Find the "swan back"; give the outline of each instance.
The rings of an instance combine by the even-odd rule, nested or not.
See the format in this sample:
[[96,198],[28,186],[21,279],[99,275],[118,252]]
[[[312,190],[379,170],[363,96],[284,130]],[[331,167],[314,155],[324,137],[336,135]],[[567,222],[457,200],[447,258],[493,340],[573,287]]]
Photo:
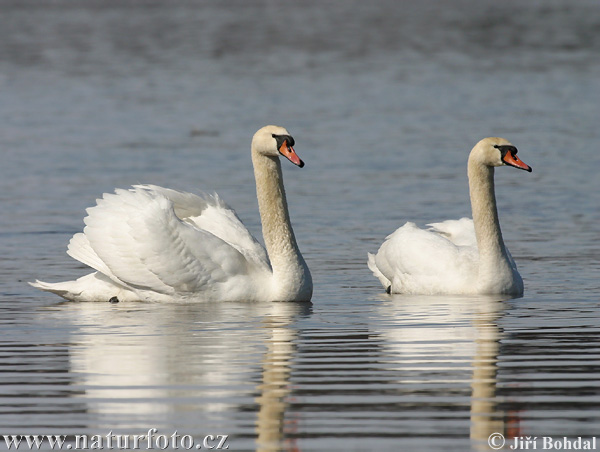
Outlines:
[[[476,292],[476,280],[472,275],[477,272],[478,255],[476,246],[458,245],[451,240],[451,236],[433,229],[422,229],[412,222],[408,222],[386,238],[376,255],[370,255],[369,266],[386,288],[395,293],[418,294],[452,294]],[[473,226],[459,220],[453,220],[453,224],[447,226],[442,223],[437,223],[439,230],[455,229],[455,236],[465,243],[473,243],[476,239],[467,237]],[[458,231],[457,225],[467,226],[464,231]]]

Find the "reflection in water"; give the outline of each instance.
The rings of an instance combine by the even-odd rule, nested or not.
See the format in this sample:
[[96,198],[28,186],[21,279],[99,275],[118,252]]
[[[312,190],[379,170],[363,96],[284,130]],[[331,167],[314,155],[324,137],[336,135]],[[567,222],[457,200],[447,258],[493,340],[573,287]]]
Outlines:
[[[248,411],[247,401],[258,390],[257,405],[249,407],[257,410],[256,432],[261,450],[280,450],[284,429],[285,398],[289,391],[290,363],[293,357],[297,333],[293,325],[298,316],[310,313],[311,305],[295,303],[244,304],[240,303],[178,304],[121,303],[115,306],[102,303],[64,303],[63,307],[74,327],[75,345],[71,349],[71,372],[79,377],[85,390],[81,397],[87,406],[87,411],[93,420],[87,428],[132,434],[143,432],[153,426],[163,426],[160,433],[171,434],[175,429],[182,433],[244,435],[227,425],[235,420],[235,411]],[[172,430],[167,433],[165,425],[172,425]]]
[[[490,450],[487,441],[491,433],[498,432],[504,434],[504,415],[499,409],[496,396],[497,386],[497,365],[500,348],[500,332],[497,322],[506,306],[503,298],[496,296],[439,297],[425,296],[393,296],[392,301],[396,316],[403,319],[402,326],[387,334],[390,346],[400,359],[398,363],[405,367],[407,362],[422,362],[423,370],[419,381],[440,398],[449,393],[457,382],[469,380],[471,389],[469,400],[470,438],[475,449]],[[433,383],[445,382],[448,386],[437,391]],[[455,406],[446,406],[445,409],[459,417]],[[434,379],[432,373],[444,373],[443,378]],[[438,367],[428,370],[428,363],[437,363]],[[454,404],[461,403],[455,399]]]
[[[354,429],[384,438],[379,443],[392,448],[402,436],[417,429],[425,434],[439,433],[439,422],[447,420],[450,431],[441,433],[464,445],[464,437],[453,423],[469,422],[472,442],[479,445],[492,431],[503,431],[502,414],[497,411],[495,400],[499,332],[497,322],[504,304],[495,297],[384,297],[378,308],[384,320],[374,326],[366,320],[357,323],[355,313],[348,312],[354,323],[342,317],[298,331],[299,321],[313,322],[312,306],[292,303],[249,304],[131,304],[65,303],[63,313],[68,315],[74,329],[71,352],[71,370],[85,389],[80,398],[86,403],[90,428],[132,434],[154,425],[188,434],[226,433],[237,439],[255,440],[258,451],[301,450],[308,439],[303,433],[310,424],[325,436],[358,434]],[[240,422],[239,415],[255,413],[253,433],[247,429],[247,417]],[[352,441],[358,447],[368,447],[369,435]],[[424,426],[423,417],[434,417],[437,421]],[[471,406],[465,414],[464,404]],[[348,427],[358,422],[361,427]]]
[[0,307],[0,378],[0,434],[15,433],[29,433],[34,434],[53,433],[67,425],[71,429],[78,429],[85,425],[81,420],[86,414],[86,405],[76,399],[82,393],[75,376],[69,372],[69,357],[72,344],[67,330],[39,317],[37,310],[29,303],[1,302]]
[[488,438],[494,433],[505,435],[504,415],[499,409],[497,401],[497,379],[498,369],[497,365],[500,351],[500,332],[497,322],[505,306],[497,297],[488,297],[482,296],[477,302],[478,312],[473,321],[477,336],[475,340],[476,347],[473,359],[473,373],[471,385],[472,390],[471,403],[471,424],[470,435],[475,447],[479,450],[489,451]]
[[290,380],[291,362],[297,350],[296,343],[298,332],[291,326],[300,304],[276,303],[273,308],[277,310],[276,314],[264,318],[262,327],[269,331],[270,336],[267,340],[267,351],[262,361],[262,381],[258,388],[260,395],[256,400],[259,407],[257,419],[257,451],[263,451],[296,450],[293,439],[283,444],[286,433],[286,425],[285,416],[287,405],[286,397],[291,393]]
[[[21,310],[31,317],[29,329],[11,320],[4,322],[5,339],[0,343],[1,399],[0,421],[4,427],[15,430],[30,418],[29,432],[84,434],[143,434],[153,427],[161,434],[177,433],[200,438],[208,434],[228,434],[231,450],[342,450],[350,444],[357,450],[371,450],[374,443],[379,450],[418,450],[426,438],[427,450],[488,450],[487,437],[496,432],[514,436],[510,413],[518,413],[522,434],[543,434],[535,416],[559,413],[554,423],[574,436],[594,431],[598,401],[589,395],[598,385],[592,373],[597,371],[597,319],[581,313],[577,329],[571,327],[562,309],[549,310],[547,304],[526,304],[481,297],[424,297],[384,296],[365,307],[357,304],[335,307],[288,304],[235,304],[65,303],[36,310],[13,306],[8,314]],[[531,319],[535,317],[553,328],[531,330]],[[44,344],[27,338],[34,332],[48,339]],[[578,401],[565,414],[565,399]],[[582,409],[591,420],[581,427]]]

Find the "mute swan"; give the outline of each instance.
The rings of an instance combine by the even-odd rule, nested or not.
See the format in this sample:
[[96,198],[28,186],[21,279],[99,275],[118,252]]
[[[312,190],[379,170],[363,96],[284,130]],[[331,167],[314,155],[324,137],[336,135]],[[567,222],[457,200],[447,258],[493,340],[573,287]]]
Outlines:
[[506,165],[532,172],[531,168],[517,157],[517,149],[505,139],[491,137],[479,141],[468,156],[468,174],[473,220],[466,218],[430,224],[427,230],[420,229],[414,223],[408,222],[386,238],[376,255],[368,254],[368,266],[389,293],[428,294],[504,294],[521,295],[523,291],[523,281],[511,256],[504,244],[499,223],[494,188],[494,167]]
[[305,165],[293,148],[294,140],[285,128],[267,125],[254,134],[251,149],[259,207],[266,250],[259,244],[242,223],[234,211],[215,194],[199,196],[151,185],[138,185],[128,190],[117,189],[114,194],[104,194],[95,206],[87,209],[84,232],[76,234],[70,242],[66,253],[97,271],[73,281],[50,283],[38,281],[29,284],[37,288],[54,293],[68,300],[81,301],[187,300],[194,301],[310,301],[312,294],[312,281],[310,272],[298,248],[289,217],[279,158],[280,153],[300,168]]

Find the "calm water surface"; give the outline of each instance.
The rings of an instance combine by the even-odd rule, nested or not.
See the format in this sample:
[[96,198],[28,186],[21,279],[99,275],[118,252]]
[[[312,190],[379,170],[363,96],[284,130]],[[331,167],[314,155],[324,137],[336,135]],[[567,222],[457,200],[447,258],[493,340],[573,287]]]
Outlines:
[[[290,5],[267,1],[183,2],[90,1],[18,2],[0,0],[0,324],[0,434],[140,435],[155,427],[157,435],[191,435],[198,445],[206,435],[228,434],[229,450],[308,451],[489,450],[488,435],[588,438],[600,434],[600,207],[599,203],[600,9],[597,1],[413,2],[311,1]],[[103,192],[137,183],[152,183],[190,191],[218,191],[259,238],[260,230],[249,151],[251,134],[266,123],[284,124],[293,134],[305,169],[284,165],[284,175],[296,236],[314,277],[313,304],[159,303],[69,303],[25,285],[30,280],[60,281],[85,274],[87,269],[64,254],[70,236],[82,229],[84,212]],[[497,195],[504,236],[525,280],[524,298],[387,296],[366,267],[366,252],[376,250],[386,235],[409,219],[420,224],[470,215],[465,167],[468,151],[481,137],[496,135],[512,140],[534,173],[502,168],[496,172]]]

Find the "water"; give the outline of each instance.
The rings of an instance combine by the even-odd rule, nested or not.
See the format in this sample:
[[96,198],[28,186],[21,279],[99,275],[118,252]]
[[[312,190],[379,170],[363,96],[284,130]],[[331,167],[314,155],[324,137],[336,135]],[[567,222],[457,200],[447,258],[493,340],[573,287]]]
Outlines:
[[[60,1],[46,2],[0,2],[0,200],[0,313],[0,434],[103,435],[142,435],[155,427],[157,435],[190,435],[201,446],[205,435],[228,435],[229,450],[452,450],[489,450],[488,435],[587,438],[597,435],[600,416],[599,262],[600,254],[599,164],[600,12],[596,1],[364,2],[206,2]],[[255,235],[261,236],[249,155],[250,136],[268,122],[287,126],[307,167],[283,166],[294,229],[316,285],[312,304],[254,304],[68,303],[25,285],[31,280],[59,281],[82,275],[87,271],[64,253],[69,237],[83,227],[84,210],[103,192],[137,183],[152,183],[190,191],[215,190],[232,205]],[[521,158],[535,169],[531,174],[502,167],[495,173],[503,234],[526,282],[523,298],[387,296],[366,267],[366,252],[376,250],[386,235],[409,219],[420,224],[469,215],[465,165],[468,151],[481,137],[503,135],[519,147]]]

